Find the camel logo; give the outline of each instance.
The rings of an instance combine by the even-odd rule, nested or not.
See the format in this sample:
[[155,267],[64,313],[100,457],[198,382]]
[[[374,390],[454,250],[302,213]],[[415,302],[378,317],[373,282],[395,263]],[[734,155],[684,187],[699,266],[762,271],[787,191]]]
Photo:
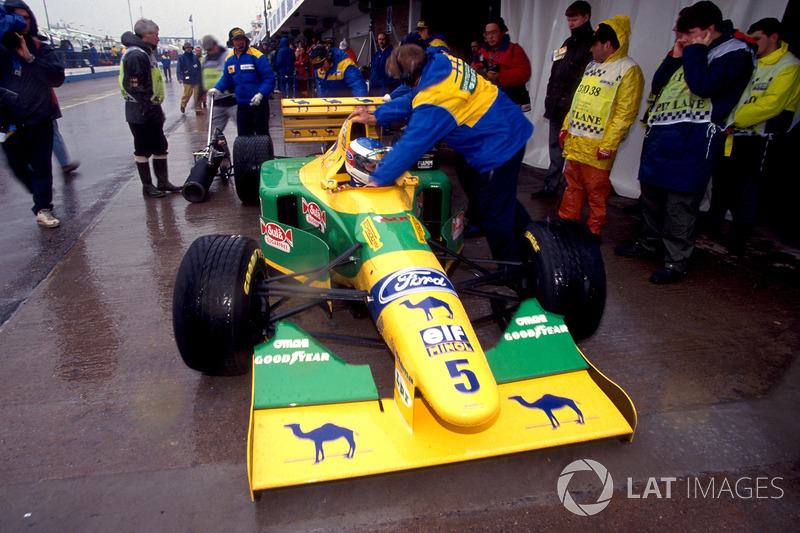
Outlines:
[[574,410],[578,417],[577,423],[584,424],[584,418],[582,413],[578,408],[575,401],[569,398],[557,396],[549,394],[545,394],[540,398],[533,402],[528,402],[520,396],[511,396],[507,399],[515,400],[523,406],[529,408],[536,408],[544,411],[551,423],[552,429],[556,429],[561,425],[553,413],[553,410],[565,407],[569,407]]
[[453,313],[449,305],[445,302],[439,299],[432,297],[425,297],[417,303],[413,303],[409,300],[402,301],[399,305],[405,306],[409,309],[422,309],[425,313],[426,319],[429,321],[433,319],[432,311],[435,309],[440,308],[444,309],[448,314],[451,320],[453,317]]
[[323,443],[327,441],[334,441],[343,438],[349,443],[349,451],[343,456],[347,459],[353,458],[356,446],[354,438],[354,431],[350,429],[335,425],[330,423],[326,423],[320,427],[306,433],[301,430],[299,424],[286,424],[284,427],[291,429],[295,437],[302,439],[313,440],[315,447],[315,464],[319,463],[325,459],[323,447]]
[[[581,516],[591,516],[597,514],[607,507],[613,494],[613,481],[611,475],[603,465],[596,461],[588,459],[581,459],[573,462],[568,465],[562,470],[557,483],[557,489],[559,498],[565,508],[574,514]],[[574,474],[580,471],[593,471],[598,477],[603,485],[602,491],[598,499],[595,503],[583,504],[579,504],[574,501],[568,490],[568,485]]]

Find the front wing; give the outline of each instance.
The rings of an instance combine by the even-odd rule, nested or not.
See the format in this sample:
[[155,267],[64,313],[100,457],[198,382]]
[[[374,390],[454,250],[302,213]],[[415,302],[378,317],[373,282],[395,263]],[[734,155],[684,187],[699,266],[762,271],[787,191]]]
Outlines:
[[[500,415],[480,428],[455,428],[438,419],[422,397],[413,398],[413,427],[408,426],[392,398],[380,398],[367,366],[348,365],[292,324],[280,323],[273,338],[255,349],[253,395],[248,444],[248,468],[251,493],[267,489],[451,463],[611,437],[631,439],[636,425],[636,411],[625,392],[595,369],[577,349],[560,316],[544,312],[535,300],[525,300],[498,345],[485,353],[498,385],[501,401]],[[402,388],[402,377],[396,369],[396,383]]]

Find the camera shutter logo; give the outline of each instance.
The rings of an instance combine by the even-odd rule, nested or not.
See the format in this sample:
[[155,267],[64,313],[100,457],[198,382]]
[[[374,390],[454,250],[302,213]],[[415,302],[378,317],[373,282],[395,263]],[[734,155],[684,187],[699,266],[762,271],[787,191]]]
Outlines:
[[[579,516],[591,516],[597,514],[607,507],[613,494],[613,481],[611,475],[603,465],[596,461],[589,459],[582,459],[573,462],[565,467],[558,479],[557,486],[558,495],[560,500],[567,510]],[[574,474],[579,471],[592,471],[597,474],[600,480],[603,484],[603,489],[596,503],[590,504],[579,504],[575,502],[567,489],[568,485]]]

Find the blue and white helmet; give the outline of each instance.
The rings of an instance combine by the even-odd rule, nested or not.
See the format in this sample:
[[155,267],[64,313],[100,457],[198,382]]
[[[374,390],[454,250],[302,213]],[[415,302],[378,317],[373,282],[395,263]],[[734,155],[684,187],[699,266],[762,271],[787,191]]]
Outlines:
[[351,177],[350,184],[353,187],[363,187],[370,183],[370,177],[380,161],[391,148],[384,147],[380,141],[366,137],[352,140],[346,152],[346,157],[345,166],[348,173]]

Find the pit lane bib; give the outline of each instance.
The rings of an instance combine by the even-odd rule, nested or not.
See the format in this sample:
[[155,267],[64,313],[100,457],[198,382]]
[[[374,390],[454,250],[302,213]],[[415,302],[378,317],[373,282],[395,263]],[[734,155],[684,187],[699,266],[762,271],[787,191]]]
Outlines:
[[631,58],[625,57],[607,64],[591,61],[585,71],[582,80],[575,93],[569,113],[569,133],[576,136],[597,139],[603,139],[608,118],[618,89],[621,81],[629,69],[637,64]]
[[[773,65],[759,65],[754,73],[747,91],[743,93],[742,97],[736,107],[738,110],[742,105],[752,103],[758,100],[767,90],[775,78],[786,68],[793,65],[800,65],[800,61],[792,53],[787,53],[782,56]],[[740,135],[751,136],[756,135],[765,136],[767,121],[763,121],[747,128],[734,128],[734,135]],[[795,117],[797,116],[798,110],[795,110]]]
[[712,106],[710,98],[703,98],[692,93],[685,81],[683,66],[681,66],[672,75],[654,104],[648,121],[649,125],[660,125],[687,122],[707,123],[711,121],[712,111]]

